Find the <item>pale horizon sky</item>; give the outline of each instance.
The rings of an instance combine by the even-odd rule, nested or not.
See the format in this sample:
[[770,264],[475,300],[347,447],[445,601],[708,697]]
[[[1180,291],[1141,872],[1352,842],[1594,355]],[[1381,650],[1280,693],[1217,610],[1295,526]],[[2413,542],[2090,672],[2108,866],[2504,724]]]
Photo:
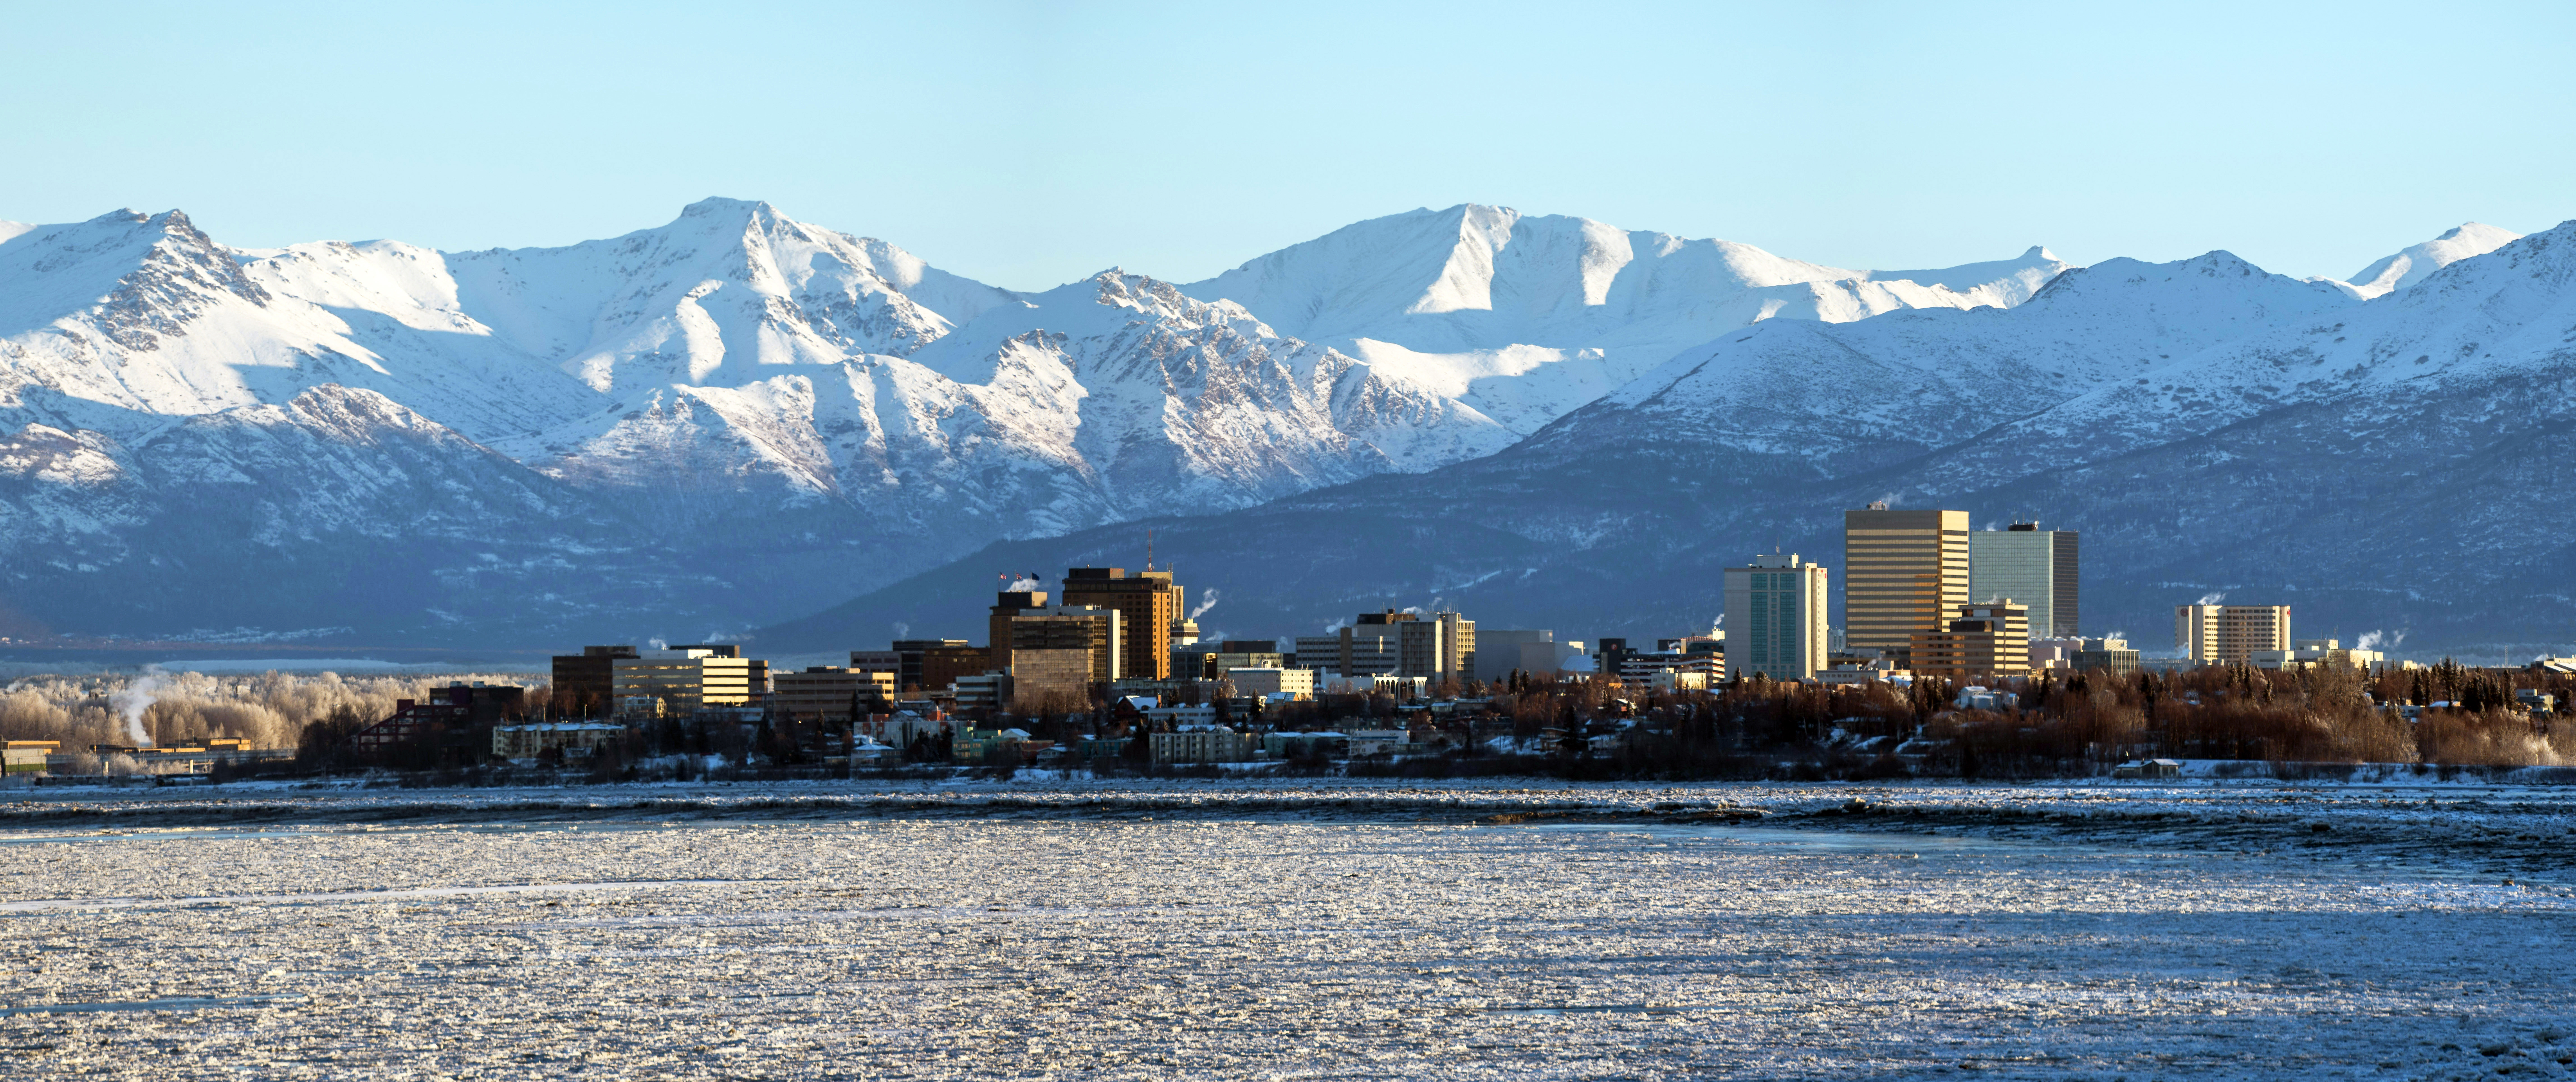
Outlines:
[[0,48],[0,218],[46,223],[180,207],[218,240],[241,247],[388,237],[449,250],[558,245],[658,226],[706,195],[767,200],[798,220],[893,242],[948,270],[1013,289],[1040,290],[1113,266],[1188,282],[1361,219],[1470,201],[1756,245],[1791,258],[1854,268],[1920,268],[2010,257],[2037,243],[2078,264],[2120,256],[2169,261],[2223,248],[2281,274],[2339,276],[2470,219],[2528,234],[2576,216],[2576,8],[2547,4],[2165,5],[2138,11],[2032,5],[1957,10],[1904,4],[1727,5],[1315,4],[1276,8],[1008,3],[919,5],[247,4],[224,8],[152,4],[20,7]]

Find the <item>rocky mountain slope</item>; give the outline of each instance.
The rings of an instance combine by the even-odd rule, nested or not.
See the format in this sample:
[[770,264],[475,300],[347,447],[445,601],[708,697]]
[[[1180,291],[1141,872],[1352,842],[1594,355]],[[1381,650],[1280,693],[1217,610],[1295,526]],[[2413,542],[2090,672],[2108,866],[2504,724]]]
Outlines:
[[[1499,453],[1416,475],[1381,476],[1224,515],[1157,522],[1158,548],[1192,587],[1223,599],[1201,622],[1212,633],[1296,634],[1383,604],[1459,606],[1493,627],[1546,626],[1566,637],[1669,635],[1710,625],[1720,613],[1720,569],[1778,545],[1840,568],[1839,512],[1881,498],[1903,507],[1965,507],[1983,527],[2025,518],[2083,532],[2083,621],[2088,633],[2125,632],[2149,649],[2169,646],[2170,606],[2204,597],[2293,606],[2296,631],[2506,659],[2576,641],[2576,513],[2562,496],[2576,480],[2576,222],[2447,264],[2368,301],[2346,285],[2273,276],[2222,251],[2164,265],[2118,259],[2058,275],[2018,308],[1899,311],[1849,323],[1768,320],[1691,347]],[[1010,544],[773,631],[774,643],[880,638],[889,619],[929,627],[995,567],[1136,560],[1139,529],[1119,527]]]
[[444,253],[386,240],[236,250],[179,214],[114,213],[84,223],[0,228],[0,632],[545,642],[583,634],[720,635],[898,579],[997,538],[1035,538],[1147,516],[1232,510],[1377,475],[1428,470],[1494,454],[1715,330],[1784,318],[1846,321],[1901,308],[2016,304],[2064,266],[2036,248],[2019,261],[1896,274],[1817,267],[1748,248],[1474,206],[1369,221],[1187,288],[1117,269],[1046,293],[1015,294],[941,271],[892,245],[795,222],[765,204],[711,198],[662,227],[561,248]]

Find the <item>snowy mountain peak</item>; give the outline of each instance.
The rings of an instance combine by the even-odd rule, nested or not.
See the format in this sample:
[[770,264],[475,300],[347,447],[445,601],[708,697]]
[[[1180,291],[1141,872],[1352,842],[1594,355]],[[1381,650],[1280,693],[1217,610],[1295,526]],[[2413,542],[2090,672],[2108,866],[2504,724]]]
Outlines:
[[2350,287],[2364,299],[2375,298],[2414,285],[2441,268],[2463,259],[2490,252],[2520,238],[2520,234],[2478,222],[2469,222],[2449,230],[2431,240],[2410,247],[2376,261],[2349,279]]

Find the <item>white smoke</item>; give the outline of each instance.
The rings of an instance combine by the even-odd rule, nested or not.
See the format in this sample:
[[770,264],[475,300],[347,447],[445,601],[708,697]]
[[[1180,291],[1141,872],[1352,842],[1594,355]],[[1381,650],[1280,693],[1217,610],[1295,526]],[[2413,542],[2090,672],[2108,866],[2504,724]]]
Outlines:
[[131,743],[138,747],[152,747],[154,742],[143,724],[143,715],[156,699],[155,692],[167,683],[157,665],[147,665],[139,678],[109,698],[111,707],[124,717]]
[[667,642],[664,638],[657,636],[648,639],[647,644],[650,649],[659,651],[668,649]]
[[909,624],[899,621],[892,624],[895,639],[909,639],[911,630]]
[[1206,590],[1202,602],[1192,609],[1187,615],[1186,619],[1193,621],[1213,607],[1218,601],[1219,593],[1217,589],[1211,588]]
[[2362,634],[2354,645],[2356,649],[2375,651],[2392,651],[2402,644],[2408,633],[2404,628],[2393,633],[2376,630]]
[[2194,605],[2213,605],[2222,603],[2226,596],[2225,591],[2206,593],[2195,601]]
[[1023,576],[1011,582],[1005,587],[1003,592],[1035,592],[1044,589],[1044,584],[1034,577]]
[[1324,626],[1322,633],[1327,636],[1335,634],[1349,622],[1342,619],[1337,619]]

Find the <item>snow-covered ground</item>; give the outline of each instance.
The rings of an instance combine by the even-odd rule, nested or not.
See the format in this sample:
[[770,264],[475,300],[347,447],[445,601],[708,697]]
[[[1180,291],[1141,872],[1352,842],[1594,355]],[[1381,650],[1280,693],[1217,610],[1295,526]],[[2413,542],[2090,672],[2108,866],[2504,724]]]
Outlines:
[[2479,786],[1604,786],[1238,782],[645,787],[467,792],[50,791],[0,807],[0,923],[17,947],[0,966],[0,1072],[49,1077],[1825,1077],[2565,1077],[2576,1058],[2576,891],[2565,872],[2576,793]]

